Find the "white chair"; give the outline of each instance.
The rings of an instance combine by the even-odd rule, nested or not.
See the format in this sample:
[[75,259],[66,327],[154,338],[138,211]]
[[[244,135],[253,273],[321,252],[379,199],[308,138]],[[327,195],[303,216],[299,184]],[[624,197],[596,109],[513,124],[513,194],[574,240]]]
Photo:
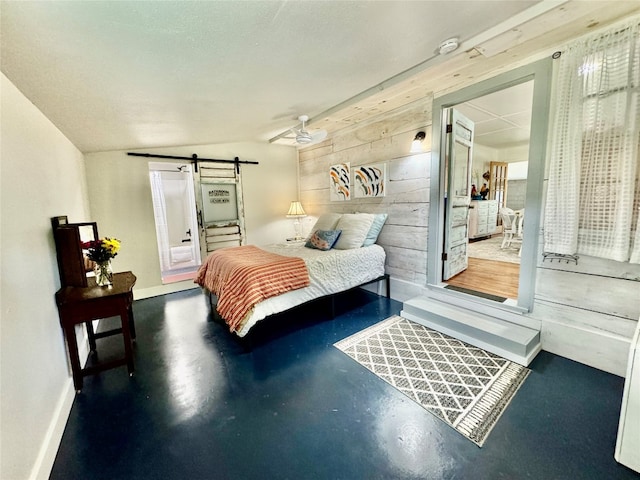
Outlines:
[[516,220],[518,232],[518,235],[521,239],[523,236],[523,231],[524,217],[525,209],[523,208],[515,211],[516,216]]
[[522,244],[522,230],[521,226],[522,224],[521,220],[514,210],[504,207],[499,210],[499,213],[502,221],[503,231],[503,240],[501,245],[501,249],[511,246],[513,243]]

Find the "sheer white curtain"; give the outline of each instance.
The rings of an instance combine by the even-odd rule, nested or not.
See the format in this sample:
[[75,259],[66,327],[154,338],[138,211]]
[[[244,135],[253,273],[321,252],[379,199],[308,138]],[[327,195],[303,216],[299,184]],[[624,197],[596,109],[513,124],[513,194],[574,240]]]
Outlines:
[[544,228],[544,251],[570,255],[575,253],[621,261],[640,263],[640,234],[638,230],[640,211],[640,160],[639,153],[640,131],[640,105],[639,100],[640,78],[640,18],[579,40],[567,47],[556,65],[554,84],[554,108],[551,119],[550,144],[550,165]]
[[150,170],[149,174],[151,186],[157,237],[158,248],[160,260],[161,271],[167,271],[171,266],[169,252],[169,241],[167,220],[166,205],[164,194],[162,176],[162,171]]

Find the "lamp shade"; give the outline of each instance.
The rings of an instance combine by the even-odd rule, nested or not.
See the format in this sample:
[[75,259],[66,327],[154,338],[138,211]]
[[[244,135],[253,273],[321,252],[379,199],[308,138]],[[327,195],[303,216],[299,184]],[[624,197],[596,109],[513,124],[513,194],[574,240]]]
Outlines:
[[300,202],[298,201],[292,201],[290,205],[289,209],[286,215],[289,218],[303,217],[307,215],[306,214]]

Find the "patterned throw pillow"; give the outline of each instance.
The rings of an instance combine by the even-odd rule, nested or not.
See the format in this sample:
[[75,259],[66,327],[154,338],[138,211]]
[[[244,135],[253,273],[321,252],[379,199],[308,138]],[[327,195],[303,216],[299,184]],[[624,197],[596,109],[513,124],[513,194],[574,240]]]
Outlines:
[[322,250],[330,250],[334,245],[338,239],[341,233],[341,230],[316,230],[311,236],[307,242],[306,241],[305,247],[317,249]]

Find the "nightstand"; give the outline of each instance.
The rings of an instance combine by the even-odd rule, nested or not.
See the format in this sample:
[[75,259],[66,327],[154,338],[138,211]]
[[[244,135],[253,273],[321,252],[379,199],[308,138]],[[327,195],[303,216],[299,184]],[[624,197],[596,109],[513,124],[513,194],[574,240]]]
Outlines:
[[294,238],[287,238],[284,244],[286,246],[302,246],[306,243],[306,239],[304,238],[298,238],[292,237]]

